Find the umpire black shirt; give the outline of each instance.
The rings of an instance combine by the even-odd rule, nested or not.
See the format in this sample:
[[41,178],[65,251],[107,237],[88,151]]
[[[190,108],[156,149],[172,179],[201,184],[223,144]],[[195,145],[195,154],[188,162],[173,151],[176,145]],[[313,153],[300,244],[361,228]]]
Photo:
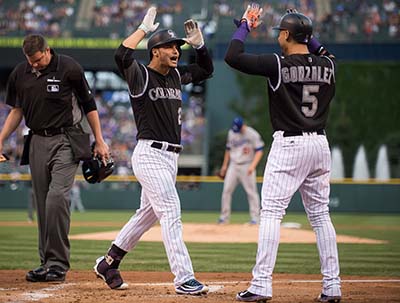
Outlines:
[[82,67],[72,58],[64,55],[58,55],[51,49],[52,58],[48,66],[44,69],[36,72],[27,61],[21,63],[17,65],[9,77],[7,87],[6,104],[18,108],[22,108],[26,124],[30,129],[35,130],[49,129],[72,126],[80,121],[82,117],[81,107],[86,113],[96,109],[96,105],[83,71]]

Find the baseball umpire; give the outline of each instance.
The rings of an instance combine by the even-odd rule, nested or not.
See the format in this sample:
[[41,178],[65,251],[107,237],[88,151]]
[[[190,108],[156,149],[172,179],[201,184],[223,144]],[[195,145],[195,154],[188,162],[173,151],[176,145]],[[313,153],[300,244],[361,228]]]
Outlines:
[[[159,220],[161,225],[163,240],[171,270],[175,277],[174,282],[176,294],[196,295],[209,292],[207,287],[195,279],[190,257],[182,237],[182,227],[180,201],[175,185],[177,173],[177,163],[179,154],[182,150],[181,142],[182,102],[181,84],[201,81],[210,77],[213,71],[213,64],[204,42],[202,34],[195,21],[189,20],[185,22],[186,39],[181,39],[170,29],[159,30],[149,38],[147,46],[151,62],[146,66],[141,64],[133,57],[136,47],[146,34],[155,31],[159,24],[155,23],[156,7],[150,7],[140,26],[135,32],[125,39],[116,52],[115,59],[119,69],[128,85],[131,102],[138,131],[137,136],[138,141],[132,156],[132,165],[134,173],[142,187],[140,207],[119,233],[105,256],[98,258],[94,270],[112,289],[123,289],[127,287],[117,269],[125,254],[135,248],[141,236]],[[196,63],[185,66],[177,66],[181,53],[181,46],[186,43],[190,44],[196,51]]]
[[330,103],[335,93],[335,59],[316,39],[312,38],[312,21],[307,17],[291,9],[281,19],[279,24],[275,29],[279,31],[278,39],[283,55],[271,54],[252,55],[244,52],[244,42],[250,30],[257,27],[262,10],[257,4],[252,4],[246,10],[233,36],[224,60],[232,67],[247,74],[264,76],[268,78],[269,107],[274,139],[268,158],[265,170],[262,191],[262,207],[260,219],[258,251],[251,284],[248,289],[237,294],[236,300],[247,302],[264,301],[272,299],[272,275],[276,260],[280,235],[280,223],[295,191],[299,190],[310,223],[316,235],[321,265],[322,281],[322,291],[317,299],[321,302],[339,302],[341,298],[341,282],[339,276],[339,263],[336,239],[336,233],[330,218],[328,205],[329,201],[331,155],[325,131]]
[[91,156],[90,148],[89,135],[83,133],[80,122],[85,113],[96,140],[94,154],[105,160],[109,158],[109,150],[102,136],[98,114],[95,101],[84,75],[82,67],[73,59],[67,56],[58,54],[49,47],[43,36],[39,35],[28,35],[23,42],[23,53],[28,61],[18,64],[10,75],[7,88],[6,103],[12,107],[0,135],[0,154],[3,147],[3,143],[18,126],[24,117],[26,124],[31,130],[25,141],[22,163],[30,165],[34,198],[36,203],[39,234],[39,244],[40,266],[26,274],[26,280],[33,282],[40,282],[63,281],[70,266],[70,246],[68,238],[70,223],[70,193],[78,166],[80,160]]

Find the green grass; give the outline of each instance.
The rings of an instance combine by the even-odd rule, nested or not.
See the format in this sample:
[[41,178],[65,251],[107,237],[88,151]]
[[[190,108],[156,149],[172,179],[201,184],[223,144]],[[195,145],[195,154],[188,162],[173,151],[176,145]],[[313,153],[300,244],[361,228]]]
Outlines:
[[[386,240],[389,244],[338,244],[342,275],[395,276],[400,277],[400,215],[348,214],[333,214],[332,219],[339,234]],[[188,248],[196,271],[213,272],[250,272],[254,264],[257,244],[243,244],[187,243]],[[30,226],[10,227],[0,226],[0,269],[30,269],[38,265],[37,242],[37,232],[36,223]],[[288,244],[284,243],[280,245],[275,272],[280,273],[300,273],[319,274],[319,260],[315,244]],[[140,242],[136,249],[128,254],[124,259],[122,266],[123,270],[163,271],[170,271],[164,248],[162,243],[154,242]],[[110,245],[110,241],[89,241],[71,240],[71,265],[73,269],[91,270],[94,260],[105,252]],[[73,213],[72,222],[115,222],[121,226],[129,219],[134,211],[89,211],[85,213]],[[184,222],[216,222],[219,214],[210,212],[185,212],[182,217]],[[4,210],[0,212],[0,221],[26,221],[26,212],[22,211]],[[290,213],[285,217],[284,222],[297,222],[302,224],[303,228],[310,229],[306,216],[302,213]],[[116,227],[74,227],[71,228],[71,234],[113,230],[120,229]],[[248,213],[233,213],[231,223],[244,223],[248,221]]]

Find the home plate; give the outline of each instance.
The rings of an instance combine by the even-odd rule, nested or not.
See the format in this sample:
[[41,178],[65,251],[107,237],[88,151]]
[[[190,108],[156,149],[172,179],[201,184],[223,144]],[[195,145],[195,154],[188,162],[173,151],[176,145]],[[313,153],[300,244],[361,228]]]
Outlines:
[[212,286],[208,286],[209,290],[210,293],[219,291],[220,290],[224,288],[224,286],[222,285],[210,285]]

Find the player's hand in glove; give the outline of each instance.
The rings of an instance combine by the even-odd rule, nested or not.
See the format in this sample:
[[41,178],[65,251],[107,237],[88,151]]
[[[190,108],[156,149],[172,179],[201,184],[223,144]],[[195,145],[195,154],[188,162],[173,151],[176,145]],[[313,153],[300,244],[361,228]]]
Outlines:
[[198,49],[204,46],[204,39],[201,31],[199,27],[198,28],[198,23],[192,19],[190,19],[184,22],[184,29],[186,34],[186,38],[182,39],[187,43],[190,44],[193,48]]
[[139,25],[139,29],[143,30],[146,34],[154,31],[158,28],[159,24],[158,21],[156,24],[155,21],[157,11],[156,7],[153,6],[149,8],[140,26]]
[[248,5],[248,6],[242,17],[241,22],[247,21],[248,26],[249,30],[253,29],[257,27],[262,23],[259,19],[261,15],[263,10],[258,3],[252,3]]

